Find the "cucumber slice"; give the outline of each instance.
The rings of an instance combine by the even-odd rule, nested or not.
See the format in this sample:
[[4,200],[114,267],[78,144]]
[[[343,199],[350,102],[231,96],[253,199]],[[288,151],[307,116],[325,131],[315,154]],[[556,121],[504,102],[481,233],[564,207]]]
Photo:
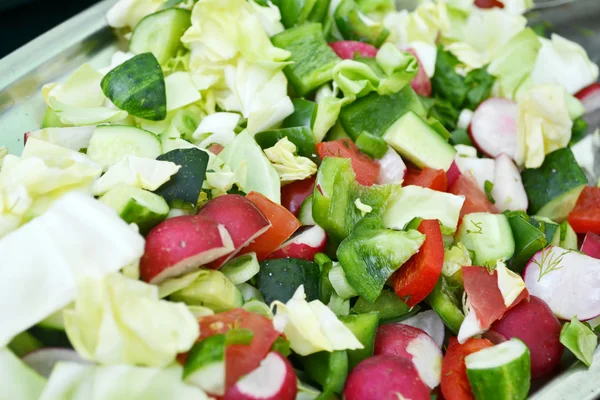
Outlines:
[[103,125],[97,127],[93,133],[87,151],[88,156],[99,164],[105,169],[119,162],[124,156],[129,154],[145,158],[156,159],[161,153],[161,144],[159,139],[155,135],[148,131],[130,126],[118,125]]
[[416,113],[409,111],[392,124],[382,138],[402,155],[419,167],[431,167],[429,168],[448,170],[453,162],[456,155],[456,150],[422,119]]
[[225,390],[225,349],[226,335],[218,334],[204,339],[193,346],[188,355],[183,373],[183,380],[200,388],[212,394],[219,395],[223,395]]
[[510,225],[507,217],[503,214],[477,213],[472,213],[464,216],[462,223],[458,232],[457,241],[462,242],[466,248],[474,253],[473,265],[494,266],[498,260],[507,260],[511,258],[515,251],[515,243]]
[[523,184],[529,200],[529,213],[539,215],[560,223],[565,220],[574,207],[579,195],[587,183],[585,174],[576,161],[570,148],[563,148],[546,155],[543,165],[536,169],[527,169],[522,172]]
[[507,400],[519,400],[526,399],[530,386],[530,352],[526,345],[519,339],[513,338],[508,341],[473,353],[465,357],[468,378],[476,400],[490,399]]
[[232,283],[236,285],[246,282],[255,276],[260,271],[260,266],[255,253],[252,252],[235,258],[229,261],[221,267],[220,271],[233,282]]
[[331,269],[329,273],[329,278],[330,282],[334,289],[336,293],[341,299],[345,300],[354,297],[358,296],[358,292],[353,288],[347,280],[345,273],[343,269],[337,262]]
[[169,207],[164,199],[160,196],[148,191],[133,186],[121,184],[116,186],[103,195],[99,200],[110,207],[114,209],[125,222],[137,224],[142,233],[149,232],[153,227],[166,218],[169,212]]
[[348,371],[349,362],[348,361],[348,356],[346,351],[336,351],[332,352],[320,352],[304,357],[299,357],[308,378],[320,384],[323,390],[338,393],[342,392]]
[[551,242],[552,245],[560,247],[566,250],[579,250],[577,234],[566,220],[560,224]]
[[130,40],[130,51],[136,54],[151,52],[162,66],[169,58],[174,57],[179,49],[183,47],[180,39],[183,34],[191,25],[191,12],[181,8],[170,8],[146,16],[136,25]]
[[154,121],[164,120],[167,114],[166,101],[166,90],[163,72],[157,60],[152,53],[142,53],[126,61],[106,74],[100,83],[104,93],[118,108],[138,117]]
[[158,160],[169,161],[181,166],[180,170],[167,182],[155,191],[164,198],[173,208],[192,208],[196,207],[202,188],[209,159],[208,153],[197,148],[190,148],[188,149],[176,149],[168,152],[157,157]]
[[302,225],[317,225],[312,216],[312,205],[313,195],[311,194],[304,200],[300,208],[299,212],[298,217]]
[[357,364],[373,355],[375,338],[380,319],[377,312],[343,316],[338,317],[341,322],[351,331],[364,347],[363,349],[347,350],[348,358],[348,371],[352,370]]
[[346,133],[355,141],[361,133],[366,131],[376,136],[382,136],[387,132],[389,127],[393,124],[401,117],[409,111],[413,111],[417,115],[423,119],[427,118],[427,111],[423,105],[419,98],[410,85],[408,85],[398,92],[390,95],[380,95],[374,92],[366,96],[361,98],[342,108],[340,113],[339,120]]
[[311,301],[320,298],[320,270],[318,264],[306,260],[290,258],[281,259],[265,260],[260,263],[260,272],[256,275],[257,286],[264,297],[266,303],[269,304],[276,300],[286,303],[292,297],[296,290],[300,285],[304,285],[307,301]]
[[284,72],[295,91],[297,96],[303,96],[313,91],[328,81],[332,80],[332,73],[333,69],[340,59],[335,53],[327,44],[324,37],[322,27],[320,23],[306,23],[306,24],[289,29],[271,38],[273,44],[278,47],[292,52],[289,61],[293,62],[284,68]]

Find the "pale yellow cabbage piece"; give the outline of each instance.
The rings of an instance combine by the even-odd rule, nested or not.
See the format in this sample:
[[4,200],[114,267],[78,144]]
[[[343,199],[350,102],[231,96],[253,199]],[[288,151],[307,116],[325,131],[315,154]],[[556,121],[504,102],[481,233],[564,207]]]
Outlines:
[[308,158],[295,155],[296,147],[286,136],[277,142],[273,147],[264,150],[267,157],[271,162],[278,174],[282,183],[288,183],[293,181],[306,179],[316,173],[317,169],[317,165],[313,161]]

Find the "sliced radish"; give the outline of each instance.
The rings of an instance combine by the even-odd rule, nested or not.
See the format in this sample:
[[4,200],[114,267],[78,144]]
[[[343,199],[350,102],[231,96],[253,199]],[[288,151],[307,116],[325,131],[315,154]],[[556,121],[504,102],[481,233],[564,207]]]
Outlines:
[[596,82],[582,89],[577,93],[575,95],[582,103],[586,109],[586,113],[590,113],[600,108],[600,83]]
[[392,148],[388,146],[388,150],[385,154],[379,161],[380,167],[378,181],[379,184],[401,183],[406,175],[407,169],[406,165],[398,153]]
[[412,326],[421,329],[430,336],[439,347],[442,348],[445,335],[445,327],[444,323],[438,314],[433,310],[428,310],[419,313],[401,322],[402,324]]
[[469,129],[469,133],[474,143],[480,151],[493,158],[505,153],[510,157],[514,159],[517,145],[517,107],[516,103],[510,100],[502,98],[490,98],[479,105],[473,115]]
[[234,194],[230,194],[217,197],[210,201],[200,209],[197,215],[209,218],[224,226],[231,236],[233,242],[234,248],[230,253],[217,259],[209,264],[208,268],[216,269],[235,256],[241,249],[270,228],[271,224],[261,211],[248,199],[242,196]]
[[447,172],[446,171],[447,183],[448,187],[450,187],[454,184],[461,174],[460,170],[457,165],[454,161],[453,162]]
[[324,251],[327,238],[326,232],[319,225],[314,225],[302,230],[280,246],[277,250],[267,257],[267,259],[284,258],[297,258],[312,261],[317,253]]
[[594,318],[600,314],[600,260],[574,251],[567,250],[554,246],[550,246],[536,254],[528,263],[524,272],[524,280],[529,292],[545,301],[559,319],[570,320],[575,316],[582,321]]
[[418,72],[411,82],[411,85],[415,92],[420,95],[425,97],[429,97],[431,95],[432,87],[430,79],[425,69],[424,65],[421,61],[418,55],[416,50],[412,48],[407,48],[406,51],[414,56],[418,62],[419,68]]
[[586,235],[582,244],[581,251],[585,254],[596,259],[600,259],[600,235],[590,232],[589,231]]
[[459,118],[457,122],[457,128],[462,129],[468,129],[468,128],[471,123],[474,113],[472,110],[468,109],[463,109],[460,113]]
[[96,126],[82,126],[80,127],[46,128],[36,131],[28,132],[24,134],[24,141],[25,145],[29,138],[35,138],[63,147],[76,151],[79,151],[88,147],[92,135]]
[[222,225],[208,218],[201,216],[192,216],[184,215],[165,220],[158,225],[147,235],[144,254],[140,261],[140,275],[143,280],[155,284],[160,283],[167,279],[177,277],[192,271],[221,257],[232,252],[234,248],[234,244],[226,228]]
[[420,378],[431,390],[440,384],[441,374],[442,352],[440,348],[428,334],[421,329],[401,323],[383,325],[378,328],[375,340],[374,349],[374,355],[391,355],[405,358],[411,361],[417,370]]
[[229,389],[223,397],[223,400],[295,400],[297,392],[297,380],[295,372],[290,362],[280,354],[276,352],[270,352],[257,368],[239,380],[234,386]]
[[493,183],[495,174],[495,164],[493,159],[485,158],[461,157],[457,156],[454,161],[458,168],[461,174],[471,174],[475,179],[479,188],[485,193],[485,182],[488,181]]
[[517,167],[509,156],[505,154],[502,154],[495,159],[495,172],[494,174],[492,196],[495,201],[495,205],[500,211],[513,210],[527,210],[528,206],[528,199],[522,181],[520,173]]
[[89,364],[90,362],[82,358],[75,350],[63,348],[45,348],[36,350],[25,355],[22,359],[25,364],[26,364],[39,374],[44,377],[48,378],[50,375],[54,367],[58,362],[65,361]]
[[375,57],[378,51],[377,48],[369,44],[361,42],[348,40],[346,41],[341,41],[329,43],[329,45],[340,58],[345,59],[354,59],[354,55],[357,53],[363,57]]

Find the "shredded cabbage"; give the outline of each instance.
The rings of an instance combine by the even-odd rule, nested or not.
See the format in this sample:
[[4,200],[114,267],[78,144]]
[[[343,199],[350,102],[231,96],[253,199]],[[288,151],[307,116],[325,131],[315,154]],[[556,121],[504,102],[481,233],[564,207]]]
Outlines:
[[236,136],[235,129],[237,126],[241,117],[238,113],[219,112],[211,114],[202,119],[202,120],[193,134],[193,137],[199,147],[203,148],[207,148],[212,144],[218,144],[225,146],[232,142]]
[[315,174],[317,170],[317,165],[308,158],[295,155],[296,147],[286,136],[280,140],[272,147],[264,150],[264,152],[273,165],[279,176],[282,184],[305,179]]
[[47,381],[25,364],[10,351],[6,348],[0,348],[0,384],[2,388],[2,399],[29,400],[39,400],[41,393]]
[[113,5],[106,15],[107,21],[110,26],[116,28],[121,28],[128,27],[133,29],[142,18],[157,11],[161,5],[166,1],[164,0],[120,0]]

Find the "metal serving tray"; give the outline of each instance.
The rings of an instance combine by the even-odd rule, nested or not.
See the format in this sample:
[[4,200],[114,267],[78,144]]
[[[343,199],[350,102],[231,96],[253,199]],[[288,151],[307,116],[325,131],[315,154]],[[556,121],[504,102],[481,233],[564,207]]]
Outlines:
[[[0,60],[0,145],[8,146],[11,153],[18,154],[22,151],[24,132],[39,129],[45,109],[41,88],[45,83],[62,80],[85,61],[98,68],[108,65],[112,54],[118,49],[125,50],[127,46],[105,23],[105,13],[116,0],[104,0],[39,37],[23,47]],[[547,1],[537,0],[538,7],[528,16],[533,23],[547,20],[551,25],[551,30],[583,45],[596,63],[600,63],[600,0],[553,0]],[[600,398],[600,349],[595,354],[592,367],[588,369],[568,354],[564,357],[561,372],[545,383],[534,382],[531,400],[589,400]],[[568,3],[554,8],[545,8],[544,3]],[[600,118],[591,124],[600,127]]]

